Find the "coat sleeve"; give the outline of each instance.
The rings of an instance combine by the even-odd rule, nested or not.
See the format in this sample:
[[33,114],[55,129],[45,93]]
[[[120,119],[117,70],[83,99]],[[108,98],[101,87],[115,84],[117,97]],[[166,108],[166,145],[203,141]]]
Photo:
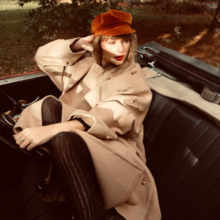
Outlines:
[[73,65],[83,56],[86,51],[87,50],[82,50],[78,52],[72,52],[69,46],[80,38],[72,38],[74,39],[64,40],[56,40],[49,43],[39,48],[35,56],[35,59],[38,65],[42,71],[46,73],[58,88],[61,91],[63,91],[63,78],[65,70],[66,67],[69,66]]
[[87,132],[99,138],[112,139],[117,139],[118,135],[124,135],[130,137],[135,137],[139,132],[142,126],[143,121],[146,115],[149,108],[152,97],[152,94],[148,86],[144,93],[137,94],[133,95],[123,94],[117,93],[104,100],[99,101],[90,111],[86,111],[78,109],[73,113],[69,116],[68,120],[76,118],[80,118],[84,120],[90,127],[90,128]]

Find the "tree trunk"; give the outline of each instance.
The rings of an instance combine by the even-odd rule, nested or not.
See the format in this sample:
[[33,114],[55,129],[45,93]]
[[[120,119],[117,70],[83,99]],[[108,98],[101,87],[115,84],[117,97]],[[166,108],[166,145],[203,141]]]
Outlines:
[[217,9],[216,9],[214,17],[212,23],[210,27],[210,31],[214,31],[216,28],[220,28],[220,0],[218,2],[218,4]]

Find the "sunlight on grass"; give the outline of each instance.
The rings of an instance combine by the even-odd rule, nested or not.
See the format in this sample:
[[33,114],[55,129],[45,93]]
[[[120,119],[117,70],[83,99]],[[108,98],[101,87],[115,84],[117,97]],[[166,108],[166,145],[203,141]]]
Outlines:
[[[125,8],[122,10],[131,14],[134,20],[141,20],[150,21],[154,20],[163,21],[176,21],[176,14],[158,13],[154,11],[153,11],[147,6],[140,8]],[[200,15],[200,16],[188,14],[183,14],[185,15],[178,15],[178,22],[192,22],[197,23],[197,22],[201,23],[205,23],[209,22],[209,18]]]
[[191,46],[192,46],[198,42],[198,41],[202,39],[203,36],[207,34],[208,30],[209,29],[205,29],[197,35],[185,45],[181,47],[181,49],[179,51],[180,53],[184,53],[186,51],[186,47]]
[[33,9],[38,7],[38,2],[34,2],[28,3],[26,4],[22,7],[17,4],[18,1],[16,0],[12,1],[0,1],[0,11],[13,10],[22,10]]
[[[25,13],[32,9],[37,9],[39,1],[28,3],[21,7],[17,4],[17,0],[0,0],[0,78],[14,74],[17,74],[34,71],[38,68],[34,60],[34,56],[39,46],[45,43],[44,41],[37,39],[38,40],[29,39],[30,35],[24,32],[24,25],[23,20]],[[133,19],[137,26],[141,26],[140,32],[144,34],[140,36],[140,43],[142,40],[144,44],[146,40],[144,37],[148,24],[152,24],[151,27],[152,32],[154,33],[165,24],[165,28],[171,26],[175,27],[174,22],[176,22],[176,15],[171,13],[158,13],[158,11],[152,11],[150,7],[145,6],[137,8],[125,7],[122,10],[132,14]],[[182,36],[178,40],[173,34],[172,29],[169,33],[167,29],[163,32],[164,36],[161,33],[159,38],[154,34],[151,39],[156,36],[161,42],[170,45],[183,41],[182,45],[187,45],[193,42],[199,41],[197,33],[201,31],[201,29],[196,33],[188,33],[195,30],[191,30],[186,30],[187,34],[182,32]],[[182,23],[195,23],[196,26],[199,22],[202,25],[211,23],[204,15],[187,14],[187,15],[178,15],[178,26]],[[170,34],[170,36],[166,35],[164,33]],[[216,40],[218,37],[216,34]]]
[[164,34],[160,36],[159,35],[158,39],[163,39],[168,38],[172,35],[170,34]]
[[34,9],[38,7],[38,3],[36,2],[32,3],[28,3],[22,7],[16,4],[17,0],[11,1],[4,1],[0,0],[0,78],[11,75],[16,74],[32,71],[36,69],[35,63],[33,60],[33,58],[38,46],[36,45],[34,41],[29,40],[26,33],[24,33],[24,25],[23,20],[24,16],[29,10]]

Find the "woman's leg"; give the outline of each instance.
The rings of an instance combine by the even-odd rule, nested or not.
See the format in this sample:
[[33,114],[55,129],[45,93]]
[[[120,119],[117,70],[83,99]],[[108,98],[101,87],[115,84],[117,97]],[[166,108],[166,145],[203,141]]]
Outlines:
[[[53,138],[49,143],[49,146],[53,164],[55,165],[55,168],[60,179],[61,185],[66,199],[68,203],[73,216],[75,216],[77,220],[89,220],[93,219],[98,220],[100,219],[104,212],[104,211],[100,204],[101,196],[92,160],[87,146],[81,137],[76,134],[72,133],[60,133]],[[62,107],[61,103],[57,100],[53,98],[49,98],[44,101],[42,111],[43,125],[48,125],[54,123],[59,123],[61,120],[62,111]],[[122,216],[118,214],[116,210],[113,208],[105,213],[111,216],[115,219],[121,220],[125,220]],[[103,220],[108,218],[103,216]]]
[[[48,162],[44,163],[30,162],[27,166],[23,173],[21,180],[21,207],[25,206],[25,207],[19,216],[21,215],[20,219],[24,220],[25,219],[32,219],[39,215],[43,213],[47,210],[51,208],[56,207],[64,204],[60,202],[56,203],[50,203],[42,201],[39,194],[40,193],[36,193],[35,185],[38,181],[43,180],[47,177],[49,170],[50,163]],[[42,105],[42,121],[43,125],[47,125],[61,122],[62,105],[59,101],[51,97],[50,98],[45,99]],[[30,201],[30,196],[34,195],[32,199]]]
[[59,123],[61,122],[62,112],[62,106],[61,102],[56,99],[52,97],[47,97],[49,98],[45,99],[42,105],[42,124],[43,126],[52,124]]
[[[77,220],[83,219],[86,220],[96,220],[100,219],[104,211],[102,207],[98,204],[98,195],[100,195],[99,188],[92,160],[88,149],[84,141],[77,135],[73,133],[60,133],[53,138],[49,143],[49,148],[53,163],[60,179],[62,185],[62,189],[68,202],[69,206]],[[57,123],[61,121],[62,110],[62,106],[60,102],[53,98],[49,98],[44,101],[42,108],[43,125],[48,125],[53,123]]]
[[62,132],[57,135],[49,141],[49,148],[52,160],[54,166],[61,183],[62,190],[72,212],[75,219],[80,220],[99,220],[104,214],[104,210],[100,203],[100,192],[91,156],[87,146],[82,138],[78,135],[74,133],[70,132]]
[[[24,171],[21,180],[21,208],[24,207],[21,212],[15,219],[18,220],[28,220],[35,219],[35,218],[48,210],[55,208],[58,209],[63,205],[63,202],[52,203],[50,202],[45,202],[40,199],[40,194],[36,192],[36,188],[35,187],[36,183],[40,180],[44,180],[47,176],[49,171],[49,166],[51,165],[47,162],[43,163],[30,162]],[[71,219],[69,218],[62,218],[65,219]],[[48,220],[50,220],[49,217]],[[68,211],[67,209],[66,212]],[[50,218],[53,219],[55,218]]]
[[[76,220],[99,220],[104,213],[104,210],[100,204],[101,196],[92,160],[87,146],[81,137],[74,133],[67,133],[63,132],[55,136],[49,143],[49,147],[52,159],[53,165],[54,165],[60,180],[63,192],[68,203],[71,211]],[[57,100],[51,97],[45,99],[42,106],[42,125],[48,125],[61,122],[62,110],[62,104]],[[111,215],[116,217],[114,219],[124,220],[113,207]],[[53,212],[52,208],[50,212]],[[108,219],[107,215],[105,219]],[[58,207],[54,209],[58,209]]]

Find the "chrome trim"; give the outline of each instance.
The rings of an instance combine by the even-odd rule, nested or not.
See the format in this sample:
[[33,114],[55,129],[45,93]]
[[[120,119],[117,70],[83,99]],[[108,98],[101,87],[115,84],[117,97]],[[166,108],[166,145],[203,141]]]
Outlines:
[[18,114],[14,115],[13,119],[19,119],[19,118],[21,114]]
[[157,54],[161,52],[162,51],[160,51],[153,47],[148,46],[143,48],[146,50],[148,49],[151,50],[156,53],[157,53]]
[[[7,119],[4,114],[2,115],[4,120],[5,120],[5,123],[6,121],[9,125],[14,126],[14,124],[13,124],[9,121]],[[16,122],[12,117],[11,119],[16,123]],[[10,117],[9,114],[8,116]]]
[[43,72],[39,72],[31,74],[27,75],[24,75],[6,79],[2,79],[2,81],[0,78],[0,86],[3,85],[5,85],[18,82],[32,79],[41,77],[48,76]]
[[154,65],[156,61],[155,59],[154,61],[150,62],[147,63],[152,67],[147,71],[151,71],[152,70],[156,72],[157,73],[156,76],[161,76],[161,73],[160,72],[156,70]]
[[[140,56],[143,55],[148,55],[146,56],[150,57],[154,56],[147,51],[142,49],[138,49],[137,51]],[[141,58],[143,58],[142,56]]]
[[212,91],[208,88],[206,87],[204,87],[202,91],[201,96],[205,99],[213,103],[220,104],[220,94]]
[[[31,102],[26,104],[24,103],[20,104],[23,106],[21,107],[26,107],[38,101],[40,97],[38,96],[36,99]],[[18,102],[19,102],[19,101],[18,100]]]

